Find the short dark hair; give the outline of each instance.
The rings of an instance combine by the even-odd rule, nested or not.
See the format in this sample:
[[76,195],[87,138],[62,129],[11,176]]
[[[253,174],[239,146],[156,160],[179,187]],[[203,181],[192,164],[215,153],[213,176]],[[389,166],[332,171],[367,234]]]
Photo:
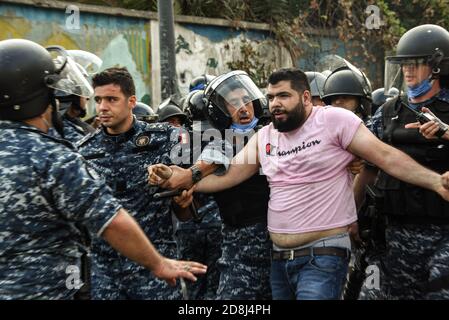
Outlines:
[[135,87],[133,79],[126,67],[112,67],[105,70],[97,74],[92,78],[92,82],[93,88],[110,84],[114,84],[120,86],[121,90],[127,98],[128,97],[135,95]]
[[306,90],[310,91],[310,85],[308,81],[306,74],[298,68],[283,68],[273,72],[269,77],[267,82],[273,86],[281,81],[290,81],[291,87],[299,93],[301,93]]

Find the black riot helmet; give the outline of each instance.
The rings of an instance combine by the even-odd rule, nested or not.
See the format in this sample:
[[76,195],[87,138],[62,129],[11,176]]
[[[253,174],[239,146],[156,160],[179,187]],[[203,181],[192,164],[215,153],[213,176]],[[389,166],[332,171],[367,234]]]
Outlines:
[[431,77],[434,79],[441,75],[445,76],[449,75],[449,32],[445,29],[437,25],[428,24],[415,27],[406,32],[400,39],[397,46],[396,55],[386,57],[385,72],[385,91],[388,92],[392,87],[403,88],[403,80],[401,66],[406,65],[412,65],[425,64],[429,65],[432,71]]
[[93,89],[83,76],[80,70],[62,47],[50,47],[46,49],[38,44],[28,40],[18,39],[0,40],[0,68],[1,72],[0,83],[0,119],[13,120],[24,120],[32,118],[44,113],[48,106],[52,103],[55,114],[57,110],[53,89],[61,90],[71,94],[78,94],[87,97],[93,94]]
[[311,93],[312,97],[321,97],[323,94],[324,84],[326,80],[326,76],[319,72],[311,71],[305,72],[305,73],[308,79],[310,85]]
[[[234,113],[246,105],[252,102],[255,117],[260,118],[263,114],[263,106],[266,102],[266,98],[261,91],[250,78],[246,72],[238,70],[224,74],[214,79],[206,88],[204,92],[207,111],[206,115],[213,127],[219,130],[223,130],[229,128],[232,123],[232,116],[229,110],[232,109]],[[233,97],[233,93],[240,91],[241,97],[237,98]]]
[[385,95],[384,88],[378,88],[372,92],[372,114],[374,114],[377,109],[384,104],[387,100],[387,96]]
[[158,121],[158,116],[153,110],[150,106],[142,102],[137,102],[135,106],[132,111],[135,116],[136,116],[137,120],[144,121],[149,123],[153,123]]
[[200,90],[193,91],[186,97],[184,110],[191,119],[193,121],[202,121],[207,120],[206,113],[206,108],[204,98],[204,91]]
[[204,90],[205,88],[216,76],[211,75],[207,74],[205,74],[194,78],[191,82],[189,87],[189,91],[191,92],[197,90]]
[[204,90],[195,90],[190,93],[186,98],[185,103],[185,107],[184,111],[192,122],[192,127],[193,131],[200,131],[202,132],[211,128],[212,126],[209,121],[207,116],[207,112],[204,95]]
[[182,112],[181,107],[170,97],[165,100],[160,104],[158,108],[157,113],[159,120],[159,122],[165,122],[171,117],[178,116],[184,124],[185,122],[186,124],[187,118],[186,114]]
[[360,98],[360,106],[361,110],[355,112],[360,112],[364,117],[368,117],[371,113],[371,84],[363,72],[345,60],[344,61],[345,65],[337,68],[329,75],[324,84],[322,100],[328,105],[330,105],[333,97],[340,96],[355,96]]

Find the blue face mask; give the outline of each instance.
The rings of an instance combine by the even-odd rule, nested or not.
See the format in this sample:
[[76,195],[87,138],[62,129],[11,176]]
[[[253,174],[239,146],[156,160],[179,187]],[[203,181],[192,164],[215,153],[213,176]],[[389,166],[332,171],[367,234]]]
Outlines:
[[428,79],[426,79],[419,84],[413,87],[408,87],[408,97],[411,99],[413,99],[424,95],[429,92],[432,88],[432,82]]
[[230,127],[234,132],[241,133],[246,133],[254,128],[257,124],[259,119],[255,117],[254,117],[252,121],[249,124],[243,125],[232,123]]

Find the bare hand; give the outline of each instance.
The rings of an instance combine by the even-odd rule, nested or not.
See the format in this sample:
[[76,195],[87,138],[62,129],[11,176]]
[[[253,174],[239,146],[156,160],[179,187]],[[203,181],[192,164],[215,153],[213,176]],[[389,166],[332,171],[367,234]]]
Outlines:
[[[420,133],[427,139],[436,139],[438,138],[434,135],[438,132],[439,128],[439,125],[434,121],[430,121],[422,125],[420,122],[418,122],[410,123],[405,125],[405,128],[414,129],[414,128],[418,128]],[[433,113],[427,108],[423,107],[421,111],[429,113],[433,115]],[[449,134],[447,131],[443,137],[443,138],[448,139],[449,139]]]
[[149,184],[154,185],[161,185],[161,186],[170,178],[173,173],[172,169],[168,166],[163,164],[155,164],[157,165],[152,165],[147,168],[148,174],[148,180]]
[[176,278],[183,278],[188,279],[192,281],[196,281],[197,279],[193,274],[205,274],[207,271],[207,266],[196,262],[190,261],[179,261],[170,259],[163,257],[161,262],[156,269],[152,270],[153,273],[156,277],[166,281],[169,285],[174,286],[176,285]]
[[180,196],[173,197],[173,201],[180,207],[184,209],[190,206],[193,200],[193,194],[195,187],[194,185],[193,187],[188,190],[184,190]]
[[168,189],[189,189],[193,186],[192,179],[192,173],[190,169],[184,169],[180,167],[176,166],[168,166],[161,164],[157,164],[148,167],[149,179],[148,177],[149,184],[158,185],[162,187]]
[[360,173],[364,167],[364,160],[360,159],[361,158],[357,158],[351,162],[348,166],[347,168],[351,171],[351,173],[355,175]]

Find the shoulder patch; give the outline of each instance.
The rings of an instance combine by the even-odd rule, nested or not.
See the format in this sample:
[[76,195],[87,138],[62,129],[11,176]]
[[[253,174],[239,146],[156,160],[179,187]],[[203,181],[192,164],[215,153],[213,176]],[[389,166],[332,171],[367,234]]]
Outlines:
[[151,133],[147,132],[145,132],[138,135],[135,140],[135,145],[138,147],[144,147],[149,145],[151,140]]

